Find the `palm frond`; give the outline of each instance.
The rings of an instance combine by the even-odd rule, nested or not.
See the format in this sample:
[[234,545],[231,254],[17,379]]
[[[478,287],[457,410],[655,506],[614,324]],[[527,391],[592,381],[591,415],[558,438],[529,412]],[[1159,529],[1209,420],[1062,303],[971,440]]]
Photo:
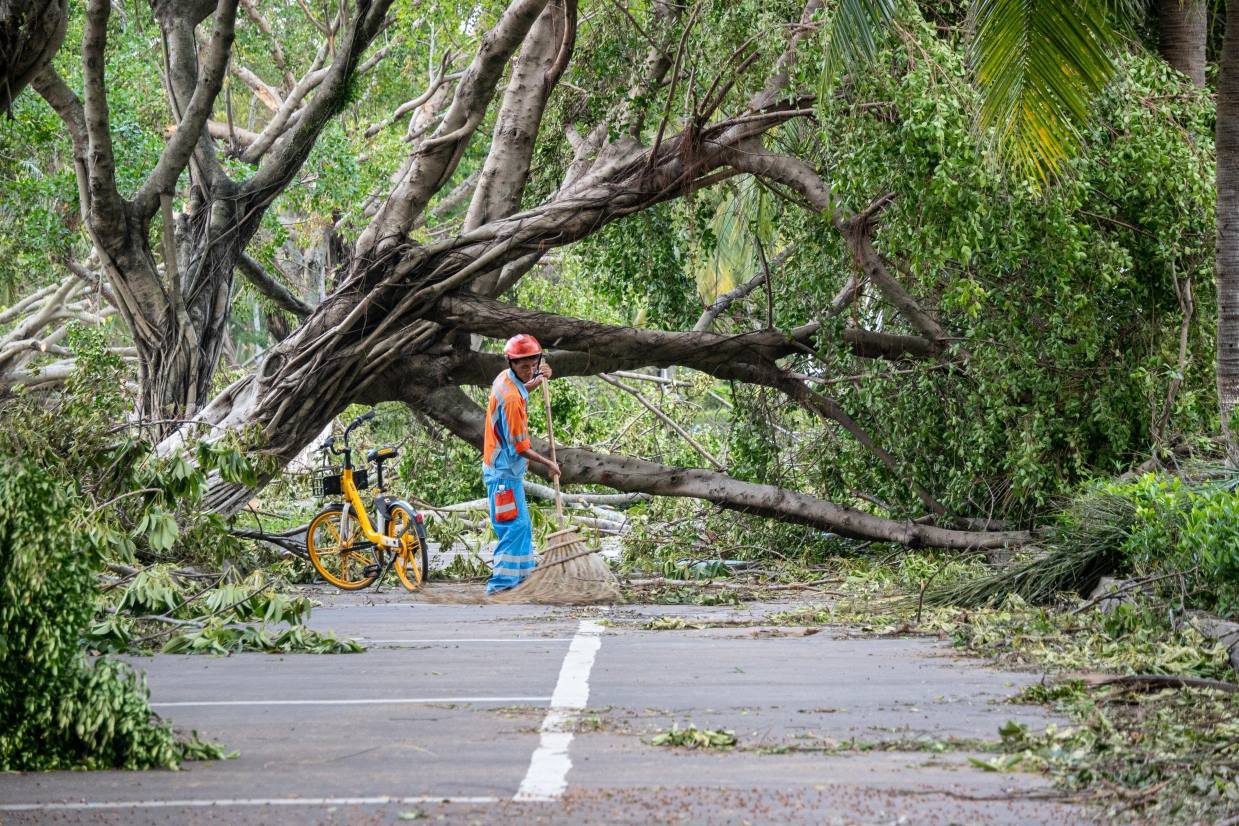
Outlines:
[[1122,546],[1130,535],[1137,518],[1136,503],[1120,494],[1104,493],[1086,496],[1073,502],[1049,531],[1044,552],[977,579],[929,590],[924,596],[924,604],[981,607],[999,602],[1009,594],[1016,594],[1031,604],[1047,604],[1066,591],[1085,595],[1095,588],[1102,577],[1113,574],[1123,565]]
[[973,67],[982,95],[980,127],[992,132],[1002,156],[1024,171],[1044,181],[1081,145],[1080,129],[1088,120],[1094,99],[1111,77],[1115,68],[1108,51],[1118,38],[1110,23],[1106,0],[979,0],[973,8]]
[[840,72],[845,68],[871,59],[876,52],[879,37],[894,17],[897,0],[839,0],[831,15],[825,47],[822,70],[819,82],[819,100],[825,100]]

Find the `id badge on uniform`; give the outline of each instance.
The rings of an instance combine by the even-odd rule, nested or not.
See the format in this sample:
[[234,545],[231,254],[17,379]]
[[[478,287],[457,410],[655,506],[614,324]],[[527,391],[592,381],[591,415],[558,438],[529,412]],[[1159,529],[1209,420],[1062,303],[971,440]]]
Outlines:
[[515,520],[518,515],[518,508],[515,499],[515,491],[511,489],[501,488],[494,495],[494,510],[496,522],[507,522]]

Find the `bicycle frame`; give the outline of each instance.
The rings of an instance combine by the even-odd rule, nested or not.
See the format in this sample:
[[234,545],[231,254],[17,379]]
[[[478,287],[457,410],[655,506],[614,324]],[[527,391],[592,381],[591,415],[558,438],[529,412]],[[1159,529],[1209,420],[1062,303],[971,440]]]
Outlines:
[[[367,509],[355,484],[351,466],[346,466],[342,472],[341,485],[346,502],[341,513],[341,522],[343,526],[351,508],[356,515],[364,536],[368,541],[390,550],[400,550],[402,537],[388,537],[383,534],[387,522],[390,505],[384,507],[377,495],[374,500],[377,525],[372,523]],[[406,507],[408,513],[415,513],[410,506],[402,502],[395,503]]]

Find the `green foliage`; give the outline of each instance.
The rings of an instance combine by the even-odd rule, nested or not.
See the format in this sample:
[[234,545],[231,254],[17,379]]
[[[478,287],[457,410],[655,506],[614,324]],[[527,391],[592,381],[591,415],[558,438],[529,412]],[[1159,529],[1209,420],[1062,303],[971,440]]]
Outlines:
[[415,422],[410,425],[397,467],[401,492],[420,501],[438,505],[465,501],[485,496],[485,489],[481,481],[481,456],[477,448],[445,433],[439,427]]
[[1239,613],[1239,495],[1233,470],[1210,471],[1203,480],[1187,481],[1179,477],[1148,473],[1131,482],[1111,482],[1087,486],[1057,514],[1045,533],[1046,551],[974,580],[934,590],[927,599],[934,604],[984,605],[1014,593],[1029,601],[1044,605],[1065,592],[1090,593],[1102,576],[1115,575],[1149,580],[1148,589],[1163,591],[1184,605],[1227,614]]
[[734,731],[717,729],[699,729],[693,724],[681,730],[676,723],[672,728],[656,735],[650,741],[650,745],[694,749],[724,750],[734,748],[738,741]]
[[[697,296],[695,279],[689,269],[690,240],[684,236],[686,221],[676,219],[683,213],[692,213],[688,222],[690,232],[700,227],[709,217],[705,212],[693,209],[692,203],[674,203],[657,206],[610,225],[578,246],[579,264],[597,294],[605,298],[627,323],[640,323],[667,329],[683,329],[690,327],[700,313],[701,301]],[[703,199],[699,203],[707,210],[710,204]]]
[[841,70],[846,67],[859,71],[865,70],[860,64],[873,58],[877,50],[877,42],[887,34],[885,27],[889,25],[896,12],[896,3],[892,0],[838,0],[830,14],[821,69],[821,78],[818,88],[820,97],[828,97]]
[[491,566],[476,554],[459,554],[453,558],[451,562],[443,568],[435,571],[435,578],[442,580],[481,579],[489,578],[491,571]]
[[737,388],[731,394],[734,404],[728,442],[729,468],[732,476],[747,481],[792,486],[805,481],[787,477],[787,465],[785,461],[786,437],[781,440],[778,429],[779,413],[787,403],[782,398],[767,388]]
[[1223,470],[1221,477],[1189,484],[1176,477],[1147,474],[1131,484],[1110,486],[1112,491],[1131,500],[1135,510],[1135,518],[1123,547],[1128,570],[1137,576],[1155,576],[1180,572],[1179,582],[1166,582],[1167,590],[1182,590],[1186,604],[1230,615],[1239,613],[1239,496],[1233,471]]
[[162,649],[164,653],[173,654],[207,653],[223,655],[245,651],[259,651],[269,653],[289,653],[293,652],[323,654],[360,653],[366,649],[359,642],[350,639],[340,640],[332,633],[322,633],[297,625],[275,632],[252,626],[229,626],[218,620],[212,620],[202,628],[176,635],[170,638]]
[[100,603],[100,614],[85,637],[90,649],[142,653],[161,646],[164,653],[201,653],[224,654],[243,651],[322,653],[355,653],[365,650],[356,640],[338,640],[333,633],[322,633],[306,627],[312,607],[308,597],[287,592],[284,572],[276,567],[257,570],[242,580],[225,581],[228,576],[216,577],[213,583],[202,588],[201,575],[165,564],[145,568],[108,590]]
[[108,548],[102,531],[90,530],[91,517],[74,486],[26,458],[0,449],[0,550],[0,719],[7,721],[0,733],[0,770],[39,770],[77,767],[116,768],[175,767],[180,760],[203,753],[202,745],[178,742],[169,725],[160,721],[150,709],[144,680],[125,664],[104,659],[87,660],[79,644],[94,611],[95,576]]
[[[42,401],[22,394],[6,403],[0,441],[0,652],[0,719],[15,723],[0,733],[0,768],[23,769],[174,766],[187,757],[219,755],[217,748],[180,739],[150,711],[144,681],[124,664],[101,658],[87,660],[81,641],[89,637],[107,638],[106,650],[133,636],[122,619],[94,623],[96,578],[107,559],[151,558],[174,553],[187,534],[178,527],[178,516],[187,521],[205,486],[206,471],[246,473],[237,447],[215,447],[198,454],[203,464],[193,468],[181,455],[160,459],[130,427],[113,425],[131,406],[124,389],[124,366],[107,348],[103,331],[78,326],[66,338],[77,359],[77,368],[60,396]],[[128,611],[162,613],[178,609],[181,597],[158,572],[142,577],[124,597]]]
[[[1089,146],[1059,185],[1040,193],[1006,183],[978,150],[971,131],[975,104],[957,46],[925,30],[914,31],[917,55],[893,48],[882,59],[888,70],[865,73],[819,110],[823,164],[831,169],[836,199],[853,211],[885,192],[896,196],[875,235],[880,252],[908,264],[900,279],[915,297],[938,310],[943,327],[960,336],[953,363],[871,363],[835,351],[819,376],[856,376],[830,385],[829,392],[952,512],[1022,521],[1090,474],[1125,467],[1151,443],[1148,411],[1163,403],[1176,366],[1180,308],[1173,278],[1193,278],[1198,296],[1182,393],[1174,403],[1169,434],[1205,432],[1216,425],[1212,401],[1212,297],[1208,292],[1212,231],[1212,108],[1207,97],[1184,91],[1173,73],[1156,59],[1130,56],[1099,102],[1100,123],[1088,134]],[[839,501],[859,489],[888,504],[890,515],[916,515],[923,506],[849,437],[828,431],[814,448],[818,489]],[[841,286],[849,251],[824,229],[817,249],[798,255],[776,284],[781,327],[810,320]],[[832,323],[832,338],[850,324],[896,333],[913,332],[875,301]],[[812,221],[789,215],[784,231],[813,232]]]
[[[1235,781],[1237,765],[1232,748],[1239,730],[1234,721],[1239,708],[1239,696],[1196,690],[1159,691],[1146,696],[1108,696],[1100,692],[1066,691],[1057,704],[1072,715],[1076,724],[1065,727],[1051,725],[1039,733],[1012,721],[999,729],[1005,755],[984,767],[996,770],[1036,770],[1049,772],[1065,790],[1095,789],[1108,814],[1130,822],[1137,811],[1142,822],[1218,823],[1234,810],[1239,794]],[[1110,801],[1104,790],[1110,787],[1124,790]]]
[[948,612],[940,617],[941,627],[951,632],[957,646],[998,658],[1012,665],[1032,664],[1056,670],[1097,670],[1129,674],[1168,674],[1228,680],[1231,674],[1224,646],[1207,642],[1194,628],[1177,631],[1171,628],[1165,611],[1155,606],[1122,606],[1113,613],[1091,612],[1082,615],[1032,608],[1014,594],[997,607],[970,615],[958,611]]
[[[870,70],[851,74],[818,105],[818,129],[794,122],[775,131],[772,142],[828,171],[835,201],[855,213],[886,192],[894,196],[875,231],[875,245],[890,260],[907,264],[898,277],[954,337],[950,363],[860,360],[836,343],[847,327],[914,333],[872,290],[846,314],[828,321],[816,344],[822,359],[792,359],[789,366],[828,383],[822,388],[895,455],[903,471],[893,475],[848,434],[812,421],[776,395],[738,386],[722,392],[734,405],[729,428],[720,433],[716,417],[683,408],[681,421],[700,422],[732,474],[749,481],[785,484],[886,516],[917,517],[925,510],[906,480],[916,479],[954,514],[1026,523],[1085,479],[1128,466],[1152,444],[1216,428],[1212,376],[1213,298],[1211,292],[1213,104],[1152,56],[1122,57],[1115,77],[1095,101],[1097,120],[1081,134],[1087,148],[1064,168],[1060,182],[1042,191],[1007,179],[975,137],[979,96],[973,87],[957,17],[939,31],[902,9],[898,38],[880,39]],[[774,324],[784,330],[817,318],[853,270],[850,252],[824,216],[789,207],[766,219],[733,188],[723,187],[616,222],[568,253],[557,284],[546,279],[536,291],[521,287],[520,300],[553,310],[596,317],[603,296],[605,320],[685,329],[703,306],[694,280],[706,261],[730,261],[715,290],[751,263],[741,247],[760,236],[768,253],[794,245],[794,254],[773,276]],[[1174,280],[1192,279],[1196,297],[1186,366],[1176,363],[1181,308]],[[751,329],[763,322],[765,300],[759,291],[718,322],[718,329]],[[623,404],[595,391],[607,404],[588,407],[599,440],[626,423]],[[654,438],[625,443],[631,452],[701,464],[700,457]],[[1165,432],[1152,433],[1150,422],[1174,379],[1182,379]],[[821,42],[806,44],[799,83],[817,80]],[[722,56],[728,27],[702,34]]]
[[1124,548],[1136,517],[1136,506],[1119,492],[1102,490],[1088,492],[1069,502],[1045,530],[1045,551],[1037,551],[1005,568],[988,572],[970,581],[940,585],[925,595],[929,604],[979,606],[1001,601],[1010,593],[1034,604],[1045,604],[1068,592],[1088,593],[1097,585],[1101,577],[1121,571],[1124,566]]

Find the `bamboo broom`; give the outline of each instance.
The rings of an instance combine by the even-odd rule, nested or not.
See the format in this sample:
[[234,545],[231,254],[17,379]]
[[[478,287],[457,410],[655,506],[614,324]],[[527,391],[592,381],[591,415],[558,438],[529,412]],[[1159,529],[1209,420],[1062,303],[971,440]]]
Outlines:
[[[549,535],[546,549],[539,564],[526,580],[514,588],[495,595],[493,601],[569,605],[623,602],[618,581],[605,561],[587,547],[583,539],[574,528],[566,526],[559,477],[554,477],[557,522],[560,529]],[[557,462],[552,420],[550,394],[547,381],[541,383],[546,414],[550,459]]]

